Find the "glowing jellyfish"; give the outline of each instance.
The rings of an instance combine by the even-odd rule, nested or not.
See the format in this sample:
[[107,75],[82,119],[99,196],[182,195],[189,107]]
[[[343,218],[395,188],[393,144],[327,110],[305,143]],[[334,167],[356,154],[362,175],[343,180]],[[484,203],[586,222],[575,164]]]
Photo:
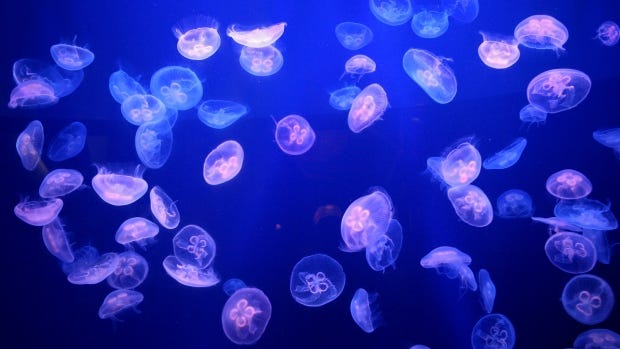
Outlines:
[[74,45],[64,44],[57,44],[50,47],[50,53],[55,63],[60,67],[67,70],[72,71],[84,69],[94,61],[95,56],[93,52],[85,48]]
[[430,349],[429,347],[424,345],[418,344],[412,346],[408,349]]
[[248,345],[256,343],[262,336],[270,320],[272,308],[268,297],[260,289],[247,287],[238,290],[230,296],[223,307],[221,319],[223,329],[225,334],[233,343],[241,345]]
[[527,88],[527,96],[529,103],[539,109],[549,113],[556,113],[571,109],[575,107],[585,99],[589,93],[591,86],[591,81],[587,74],[580,71],[571,69],[553,69],[544,72],[538,75],[531,80]]
[[163,266],[168,275],[170,276],[178,282],[183,285],[191,287],[210,287],[220,282],[220,278],[212,267],[201,269],[194,266],[180,262],[176,256],[170,255],[165,258],[163,262]]
[[577,199],[585,197],[591,193],[592,189],[592,184],[588,178],[582,173],[576,170],[570,169],[565,169],[554,173],[547,178],[546,185],[547,191],[552,195],[560,199]]
[[150,206],[152,214],[163,227],[167,229],[174,229],[180,224],[180,213],[175,203],[160,186],[153,186],[150,192]]
[[505,69],[515,64],[518,60],[520,56],[520,52],[518,48],[518,43],[515,38],[481,31],[479,33],[483,36],[483,41],[478,48],[478,54],[483,63],[491,68],[500,69]]
[[519,113],[519,117],[522,122],[528,123],[532,124],[532,123],[536,124],[545,122],[547,117],[547,112],[544,111],[530,104],[528,104],[521,109]]
[[348,125],[351,131],[355,133],[358,133],[371,125],[382,116],[389,105],[386,92],[381,85],[374,83],[364,88],[355,98],[352,103],[348,116]]
[[413,8],[410,0],[369,0],[369,6],[372,13],[379,21],[392,26],[402,25],[411,19],[413,15]]
[[490,157],[484,160],[482,165],[484,169],[491,170],[505,169],[514,165],[520,158],[527,144],[527,140],[522,137],[518,137],[509,145],[503,149],[496,153]]
[[531,217],[534,209],[531,196],[525,191],[517,189],[512,189],[504,192],[498,197],[496,205],[497,207],[497,215],[502,218],[516,218]]
[[138,126],[146,122],[158,121],[164,119],[166,112],[166,107],[160,99],[152,95],[135,94],[125,98],[121,105],[121,112],[124,118],[130,123]]
[[[75,71],[71,71],[63,69],[54,64],[50,64],[43,61],[25,58],[18,60],[13,64],[13,77],[18,86],[27,81],[33,81],[37,80],[43,82],[40,86],[49,86],[53,88],[53,92],[54,96],[50,96],[52,100],[46,100],[48,92],[45,88],[41,90],[42,94],[36,94],[36,84],[22,90],[22,88],[29,85],[19,86],[15,89],[27,94],[31,92],[35,92],[32,96],[37,98],[28,102],[42,103],[39,107],[53,104],[57,99],[70,94],[81,84],[85,73],[81,70]],[[31,105],[32,108],[38,105]]]
[[348,110],[352,107],[352,103],[355,98],[362,90],[358,87],[354,85],[352,86],[346,86],[336,90],[330,93],[329,103],[334,109],[339,110]]
[[218,185],[229,181],[238,175],[242,167],[244,159],[244,152],[242,146],[237,142],[233,140],[228,140],[219,145],[209,153],[205,159],[203,166],[203,177],[206,182],[211,185]]
[[448,16],[449,14],[445,11],[438,11],[427,9],[423,9],[414,13],[411,23],[411,27],[414,33],[420,37],[425,38],[436,38],[444,34],[447,30],[449,26]]
[[605,264],[610,264],[611,251],[611,247],[608,241],[606,231],[594,230],[584,230],[582,234],[593,243],[596,249],[596,253],[598,262]]
[[350,303],[350,313],[354,321],[364,332],[369,333],[373,332],[376,328],[382,324],[382,320],[380,312],[377,305],[378,294],[374,293],[370,294],[363,288],[356,289],[356,291]]
[[606,329],[592,329],[583,332],[578,335],[573,344],[574,349],[616,349],[620,348],[620,334],[610,330]]
[[278,121],[276,126],[275,137],[276,142],[283,152],[290,155],[300,155],[306,153],[314,144],[316,138],[316,134],[306,119],[299,115],[291,114]]
[[99,256],[96,250],[93,252],[75,251],[75,261],[66,267],[67,271],[67,279],[70,283],[78,285],[91,284],[98,284],[115,271],[118,264],[118,254],[111,252]]
[[376,63],[369,57],[365,55],[360,54],[350,57],[345,63],[345,72],[343,75],[347,73],[354,77],[360,78],[364,75],[376,71]]
[[567,29],[563,24],[553,17],[546,15],[533,15],[525,19],[518,24],[514,31],[514,36],[521,45],[531,48],[538,49],[550,49],[556,51],[564,51],[563,45],[568,40],[569,34]]
[[302,258],[294,267],[291,274],[290,283],[290,291],[295,301],[305,306],[312,307],[318,307],[326,304],[334,300],[341,294],[345,284],[346,278],[342,266],[334,259],[324,254],[314,254]]
[[48,224],[55,220],[63,207],[63,201],[58,198],[53,198],[51,199],[28,201],[20,201],[14,208],[14,214],[24,222],[33,226],[43,226]]
[[121,289],[110,292],[105,298],[99,309],[98,314],[101,319],[112,318],[116,318],[116,315],[129,308],[135,308],[138,304],[142,302],[144,298],[143,294],[137,291],[126,289]]
[[23,166],[26,170],[31,171],[36,167],[40,159],[44,141],[44,131],[42,123],[38,120],[34,120],[28,124],[26,128],[18,135],[16,142],[16,149]]
[[62,161],[76,156],[82,151],[85,145],[87,134],[86,126],[80,122],[73,122],[61,130],[51,141],[47,154],[49,159],[53,161]]
[[66,195],[81,187],[83,182],[83,176],[79,171],[70,169],[57,169],[48,173],[42,181],[39,188],[39,196],[43,198],[54,198]]
[[563,219],[569,223],[580,227],[586,230],[615,230],[618,226],[618,222],[610,208],[611,204],[605,204],[599,201],[586,198],[571,200],[560,200],[554,208],[554,214],[558,217]]
[[475,20],[479,13],[479,4],[478,0],[441,0],[442,4],[453,18],[457,20],[465,23],[469,23]]
[[340,22],[335,28],[335,34],[338,40],[344,48],[351,50],[358,50],[368,45],[373,40],[373,33],[369,27],[363,24],[354,22]]
[[576,275],[568,281],[565,286],[562,293],[562,303],[565,310],[572,318],[581,323],[587,325],[594,325],[602,322],[608,318],[614,306],[614,295],[608,283],[603,279],[597,276],[589,274]]
[[240,45],[251,48],[264,48],[269,46],[276,42],[283,34],[285,27],[287,24],[285,21],[265,27],[247,28],[247,29],[235,24],[231,25],[227,30],[227,35]]
[[390,266],[394,265],[401,251],[403,238],[402,227],[398,220],[394,219],[391,219],[386,233],[381,235],[368,245],[366,247],[366,259],[369,266],[376,271],[383,271]]
[[199,105],[198,112],[198,118],[206,125],[215,129],[223,129],[229,126],[248,113],[248,108],[244,105],[237,102],[226,100],[208,100]]
[[8,107],[11,108],[15,108],[19,107],[24,108],[40,108],[50,106],[58,102],[58,98],[53,87],[49,84],[42,80],[29,80],[18,84],[11,92]]
[[117,289],[132,289],[142,284],[146,277],[149,269],[148,263],[145,258],[133,251],[126,251],[118,254],[118,258],[117,265],[113,272],[107,277],[107,281],[110,286]]
[[166,107],[178,110],[187,110],[192,108],[199,103],[203,95],[203,87],[201,82],[195,72],[188,68],[177,66],[168,66],[162,68],[155,72],[151,78],[150,85],[150,90],[153,95],[161,100]]
[[283,67],[283,57],[281,52],[273,46],[268,46],[260,48],[254,48],[245,46],[241,49],[241,53],[239,59],[240,64],[243,69],[252,75],[257,76],[269,76],[278,72]]
[[193,266],[199,269],[203,269],[208,267],[211,265],[216,254],[216,244],[212,237],[203,229],[196,225],[187,225],[180,230],[174,237],[172,241],[173,242],[174,254],[179,260],[182,263]]
[[489,272],[485,269],[480,269],[478,275],[478,279],[480,287],[480,298],[483,308],[487,313],[491,313],[492,311],[496,295],[496,288],[490,276]]
[[471,338],[472,349],[485,349],[494,348],[511,349],[515,347],[516,337],[515,329],[510,321],[506,316],[496,313],[484,315],[475,325],[472,331]]
[[471,257],[456,248],[449,246],[441,246],[432,250],[428,253],[420,260],[420,264],[422,267],[427,269],[432,268],[436,269],[437,273],[444,275],[450,279],[460,278],[460,288],[462,292],[468,289],[475,291],[477,288],[477,284],[472,271],[468,266],[471,262]]
[[352,202],[348,207],[342,217],[341,224],[341,236],[344,243],[343,250],[349,252],[359,251],[373,243],[382,235],[386,233],[393,215],[393,207],[391,199],[387,193],[383,190],[372,188],[370,194],[361,197]]
[[470,142],[463,142],[449,152],[445,158],[441,161],[439,170],[440,170],[441,177],[446,184],[450,186],[458,186],[470,184],[477,178],[480,172],[482,163],[481,157],[479,152]]
[[136,201],[144,195],[148,188],[148,184],[142,177],[142,173],[143,169],[137,165],[134,175],[130,175],[121,173],[114,173],[104,167],[98,167],[98,172],[91,180],[92,187],[101,199],[110,204],[116,206],[121,206],[128,205]]
[[72,263],[75,259],[68,240],[66,231],[65,231],[60,219],[57,218],[42,227],[42,239],[48,251],[54,256],[64,263]]
[[468,185],[459,186],[449,188],[447,193],[449,199],[452,204],[455,211],[461,220],[470,225],[476,227],[483,227],[488,225],[492,222],[493,216],[493,208],[487,196],[481,189],[476,186],[470,184]]
[[601,129],[593,131],[592,135],[594,139],[601,144],[607,147],[614,149],[620,149],[620,128],[611,128],[607,129]]
[[147,93],[140,83],[130,76],[124,71],[120,69],[111,74],[109,78],[109,84],[108,84],[110,93],[113,98],[117,103],[122,104],[125,99],[130,96],[135,95],[146,95]]
[[408,76],[416,82],[432,99],[438,103],[443,104],[449,103],[455,97],[457,90],[457,83],[455,75],[449,66],[444,63],[445,58],[441,58],[426,50],[416,49],[413,48],[406,51],[403,57],[403,67]]
[[182,56],[191,60],[203,60],[212,56],[219,48],[221,43],[221,39],[217,29],[217,23],[214,21],[210,27],[198,27],[185,30],[179,26],[174,26],[173,31],[178,40],[177,43],[177,50]]
[[124,245],[128,245],[132,243],[137,243],[140,247],[145,247],[149,241],[151,241],[153,237],[157,236],[159,232],[159,227],[151,221],[142,217],[133,217],[124,221],[117,230],[115,236],[115,241],[120,244]]
[[549,237],[545,245],[545,251],[547,256],[553,265],[566,272],[576,274],[588,272],[593,268],[597,260],[596,248],[592,242],[586,237],[580,234],[569,232],[561,232],[553,234]]
[[172,129],[168,119],[163,118],[156,121],[146,122],[141,124],[136,131],[135,138],[135,144],[136,152],[142,164],[151,169],[157,169],[163,167],[171,155],[173,139]]
[[620,39],[620,27],[615,22],[611,21],[605,21],[598,27],[597,32],[595,38],[599,40],[600,42],[606,46],[613,46],[617,44]]

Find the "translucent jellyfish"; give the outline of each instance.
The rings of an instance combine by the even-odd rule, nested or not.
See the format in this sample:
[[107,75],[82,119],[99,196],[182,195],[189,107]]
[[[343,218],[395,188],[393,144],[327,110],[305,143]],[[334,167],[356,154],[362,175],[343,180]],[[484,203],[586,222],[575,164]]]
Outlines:
[[580,227],[570,223],[564,219],[559,217],[548,217],[550,218],[537,217],[531,216],[532,221],[543,223],[549,225],[549,233],[556,232],[568,231],[577,232],[581,232],[583,229]]
[[615,22],[611,21],[605,21],[598,27],[595,39],[597,39],[606,46],[613,46],[617,44],[620,39],[620,27]]
[[69,272],[67,274],[67,279],[70,283],[78,285],[91,284],[97,284],[105,279],[116,270],[118,263],[118,255],[112,252],[106,253],[100,256],[95,255],[90,252],[85,253],[76,251],[75,254],[75,259],[71,266],[66,267]]
[[147,93],[140,83],[121,69],[119,69],[111,74],[109,78],[109,89],[112,97],[117,103],[122,104],[125,99],[133,95],[146,95]]
[[457,215],[466,223],[475,227],[483,227],[488,225],[492,222],[493,216],[493,208],[487,196],[481,189],[476,186],[470,184],[468,185],[459,186],[449,188],[447,192],[449,200],[450,200]]
[[471,337],[472,349],[485,349],[494,348],[513,349],[516,341],[516,335],[514,327],[508,318],[501,314],[495,313],[485,315],[477,322],[472,331]]
[[151,169],[157,169],[163,167],[171,155],[173,140],[173,134],[171,126],[167,118],[163,118],[156,121],[145,122],[140,125],[136,131],[135,138],[135,144],[136,152],[142,164]]
[[20,201],[14,208],[14,214],[24,222],[33,226],[43,226],[48,224],[55,220],[63,207],[63,201],[58,198],[51,198],[51,199],[28,201]]
[[533,15],[525,19],[518,24],[514,31],[514,36],[521,45],[531,48],[538,49],[550,49],[556,51],[564,51],[563,45],[568,40],[569,34],[567,29],[563,24],[553,17],[546,15]]
[[99,309],[98,314],[101,319],[111,318],[115,318],[117,314],[129,308],[135,308],[138,304],[142,302],[144,298],[143,294],[137,291],[125,289],[121,289],[110,292],[105,298]]
[[532,123],[536,124],[545,122],[547,117],[547,112],[544,111],[530,104],[528,104],[521,109],[519,113],[520,120],[523,122],[532,124]]
[[147,219],[142,217],[133,217],[124,221],[117,230],[115,236],[115,241],[123,245],[128,245],[132,243],[136,243],[142,247],[145,247],[152,238],[158,235],[159,231],[158,225]]
[[571,109],[575,107],[585,99],[589,93],[591,86],[591,81],[588,75],[580,71],[572,69],[552,69],[544,72],[538,75],[531,80],[527,88],[527,96],[529,103],[539,109],[548,113],[556,113]]
[[43,241],[48,251],[54,256],[64,263],[72,263],[75,259],[68,240],[66,231],[65,231],[60,219],[56,218],[50,223],[42,227],[42,235]]
[[269,76],[278,72],[283,67],[283,57],[281,52],[273,46],[269,46],[260,48],[253,48],[244,46],[241,50],[239,61],[242,68],[253,76]]
[[314,144],[316,138],[316,134],[306,119],[299,115],[291,114],[278,121],[276,126],[275,137],[276,142],[283,152],[290,155],[300,155],[306,153]]
[[162,226],[167,229],[174,229],[180,224],[180,213],[175,203],[165,191],[160,186],[152,186],[150,193],[150,208],[153,215]]
[[227,35],[240,45],[251,48],[265,48],[275,43],[283,34],[287,22],[281,22],[279,23],[264,27],[248,28],[243,28],[236,24],[231,25],[227,30]]
[[368,45],[373,40],[373,33],[369,27],[363,24],[354,22],[340,22],[335,28],[335,34],[338,40],[344,48],[351,50],[358,50]]
[[181,263],[193,266],[199,269],[203,269],[208,267],[211,265],[216,254],[216,244],[212,237],[203,229],[196,225],[187,225],[180,230],[174,237],[172,241],[173,243],[174,255],[178,258]]
[[59,98],[55,93],[54,87],[42,80],[30,80],[20,83],[11,91],[10,98],[8,105],[9,108],[40,108],[50,106],[57,103]]
[[168,275],[170,276],[178,282],[183,285],[191,287],[210,287],[219,283],[220,279],[219,277],[212,267],[201,269],[191,265],[180,262],[176,256],[170,255],[165,258],[163,262],[163,266]]
[[142,173],[143,169],[138,165],[133,175],[113,172],[104,167],[98,167],[98,173],[92,178],[91,183],[94,190],[103,201],[115,206],[122,206],[131,204],[141,198],[146,192],[148,188],[148,184],[142,177]]
[[445,158],[441,162],[440,170],[443,181],[450,186],[458,186],[470,184],[472,182],[477,178],[480,172],[482,163],[481,157],[479,152],[470,142],[465,142],[460,144],[449,152]]
[[62,161],[76,156],[82,151],[85,145],[87,133],[87,128],[82,122],[73,122],[61,130],[52,140],[48,149],[47,155],[50,160],[55,161]]
[[83,182],[83,176],[79,171],[70,169],[56,169],[47,174],[40,184],[39,191],[39,196],[43,198],[54,198],[66,195],[81,187]]
[[611,247],[608,241],[606,231],[594,230],[583,230],[583,236],[590,240],[594,245],[596,249],[597,253],[596,252],[598,262],[605,264],[610,264],[611,251]]
[[86,267],[95,263],[99,257],[99,253],[95,247],[88,245],[75,249],[72,253],[74,257],[73,261],[69,262],[62,262],[61,266],[63,272],[67,275],[81,268]]
[[480,269],[478,275],[478,279],[480,287],[480,298],[483,308],[487,313],[491,313],[492,311],[496,295],[496,288],[490,276],[489,272],[485,269]]
[[348,252],[352,252],[359,251],[373,243],[382,235],[388,232],[388,228],[392,219],[393,211],[393,207],[390,196],[383,190],[376,189],[372,188],[370,193],[357,199],[350,204],[342,217],[341,224],[341,234],[344,245],[342,249]]
[[302,258],[294,267],[291,274],[290,283],[290,291],[295,301],[305,306],[312,307],[318,307],[326,304],[334,300],[341,294],[345,284],[346,278],[342,266],[334,259],[324,254],[314,254]]
[[596,141],[605,146],[616,150],[620,150],[620,128],[610,128],[608,129],[601,129],[593,131],[593,137]]
[[478,46],[478,54],[483,63],[491,68],[500,69],[505,69],[515,64],[518,60],[520,56],[520,53],[517,40],[511,36],[505,36],[498,34],[479,31],[483,38],[483,42]]
[[121,112],[124,118],[130,123],[138,126],[146,122],[152,122],[164,119],[166,112],[166,107],[160,99],[152,95],[134,94],[124,99],[121,105]]
[[569,232],[560,232],[550,236],[545,245],[545,251],[547,256],[553,265],[557,267],[561,270],[568,273],[577,274],[588,272],[593,268],[597,260],[596,250],[594,244],[586,237],[580,234]]
[[424,345],[418,344],[412,346],[408,349],[430,349],[430,348]]
[[411,23],[411,27],[414,33],[420,37],[425,38],[436,38],[444,34],[447,30],[449,26],[449,22],[448,18],[449,14],[445,11],[439,11],[428,9],[423,9],[414,13]]
[[44,139],[44,131],[42,123],[38,120],[34,120],[28,124],[26,128],[20,133],[16,141],[16,149],[23,166],[26,170],[31,171],[36,167],[40,159],[43,147]]
[[219,145],[209,153],[205,159],[203,166],[203,177],[206,182],[211,185],[218,185],[229,181],[238,175],[242,167],[244,159],[244,152],[242,146],[237,142],[233,140],[228,140]]
[[342,74],[349,74],[359,80],[363,75],[376,71],[376,64],[374,60],[367,56],[362,54],[358,54],[351,57],[345,63],[345,72]]
[[562,293],[562,303],[566,312],[573,318],[579,322],[586,325],[594,325],[602,322],[608,318],[614,306],[614,295],[608,283],[603,279],[597,276],[589,274],[577,275],[570,279],[565,286]]
[[457,83],[455,75],[449,66],[444,63],[445,58],[438,57],[426,50],[412,48],[407,50],[403,57],[403,67],[408,76],[416,82],[432,99],[438,103],[443,104],[449,103],[455,97],[457,90]]
[[389,105],[386,92],[381,85],[374,83],[364,88],[355,98],[352,103],[348,116],[348,125],[351,131],[355,133],[358,133],[371,125],[382,116]]
[[522,137],[518,137],[509,145],[503,149],[496,153],[490,157],[484,160],[483,164],[483,168],[490,170],[506,169],[514,165],[520,158],[527,144],[527,140]]
[[575,225],[588,230],[613,230],[618,228],[618,222],[610,208],[611,204],[605,204],[599,201],[586,198],[582,198],[574,200],[562,200],[558,202],[554,208],[554,214],[571,224]]
[[217,30],[218,26],[217,22],[213,20],[210,20],[205,17],[206,22],[204,26],[200,26],[192,28],[184,28],[184,25],[180,24],[173,27],[173,33],[178,40],[177,43],[177,50],[182,56],[191,60],[204,60],[212,56],[219,48],[221,43],[221,39]]
[[402,227],[400,223],[395,219],[391,219],[386,233],[381,235],[367,246],[366,247],[366,259],[369,266],[376,271],[383,271],[388,267],[394,265],[401,251],[403,238]]
[[260,289],[247,287],[238,290],[230,296],[223,307],[221,320],[223,329],[225,334],[233,343],[241,345],[248,345],[256,343],[261,337],[265,330],[270,320],[272,308],[269,299]]
[[206,125],[215,129],[223,129],[229,126],[248,113],[248,108],[244,105],[237,102],[226,100],[208,100],[199,105],[198,112],[198,118]]
[[468,289],[475,291],[477,288],[477,284],[472,271],[468,266],[471,262],[471,258],[470,256],[455,248],[450,246],[441,246],[432,250],[421,259],[420,263],[422,267],[427,269],[432,268],[436,269],[437,273],[445,275],[450,279],[454,279],[458,277],[461,281],[460,288],[462,292]]
[[576,170],[570,169],[565,169],[554,173],[547,178],[546,185],[547,191],[552,195],[560,199],[577,199],[585,197],[591,193],[592,189],[592,184],[588,178],[582,173]]
[[533,213],[533,205],[531,196],[527,192],[517,189],[511,189],[504,192],[498,197],[496,207],[497,205],[497,215],[502,218],[514,218],[531,217]]
[[411,19],[413,15],[413,10],[411,0],[369,0],[369,7],[374,16],[380,21],[388,25],[395,26],[402,25]]
[[110,286],[117,289],[132,289],[143,283],[148,273],[149,268],[148,263],[145,258],[133,251],[126,251],[118,254],[118,259],[116,267],[111,274],[107,277],[107,281]]
[[166,107],[178,110],[187,110],[192,108],[198,104],[202,98],[203,94],[203,87],[201,82],[195,72],[188,68],[177,66],[168,66],[162,68],[155,72],[151,78],[150,85],[151,93],[162,101]]
[[616,349],[620,348],[620,334],[610,330],[606,329],[592,329],[583,332],[578,335],[573,344],[574,349]]
[[369,294],[365,289],[359,287],[356,291],[350,303],[350,312],[354,321],[364,332],[369,333],[373,332],[377,327],[381,325],[383,321],[377,304],[378,293]]
[[477,17],[479,13],[479,4],[478,0],[442,0],[442,5],[450,15],[455,19],[462,22],[467,23],[473,22]]
[[95,57],[94,53],[86,48],[68,44],[58,44],[50,46],[50,53],[55,63],[62,68],[71,71],[79,70],[83,69],[92,63]]
[[[85,73],[81,70],[75,71],[69,71],[61,68],[54,64],[38,60],[25,58],[14,62],[13,67],[13,78],[18,85],[31,80],[39,80],[52,87],[54,91],[55,100],[70,94],[81,84]],[[40,95],[40,97],[45,98],[45,95]]]
[[247,287],[245,283],[241,280],[236,278],[232,278],[225,281],[222,286],[224,293],[229,296],[231,295],[239,289]]
[[329,103],[334,109],[339,110],[348,110],[352,107],[352,103],[355,98],[362,90],[358,87],[356,85],[343,87],[334,91],[330,93]]

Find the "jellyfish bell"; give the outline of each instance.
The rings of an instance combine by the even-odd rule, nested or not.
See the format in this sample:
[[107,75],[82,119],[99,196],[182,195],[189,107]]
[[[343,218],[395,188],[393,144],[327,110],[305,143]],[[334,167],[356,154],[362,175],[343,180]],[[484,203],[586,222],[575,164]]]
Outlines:
[[92,187],[102,200],[114,206],[121,206],[128,205],[136,201],[144,195],[148,188],[148,183],[142,178],[145,168],[141,164],[132,169],[120,170],[113,170],[108,167],[97,165],[97,174],[91,179]]
[[269,46],[276,42],[283,34],[287,23],[285,22],[280,22],[272,25],[259,27],[247,27],[236,24],[231,25],[227,30],[227,35],[233,39],[237,43],[244,46],[254,48],[261,48]]
[[219,24],[215,19],[202,15],[187,17],[172,27],[173,33],[177,39],[177,50],[182,56],[191,60],[203,60],[208,58],[215,54],[219,48],[221,43],[221,39],[218,30]]

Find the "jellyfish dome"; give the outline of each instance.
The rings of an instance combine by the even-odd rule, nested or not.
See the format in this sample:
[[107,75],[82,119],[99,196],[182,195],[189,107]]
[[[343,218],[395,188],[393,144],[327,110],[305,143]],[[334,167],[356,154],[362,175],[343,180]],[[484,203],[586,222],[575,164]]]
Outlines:
[[437,103],[444,104],[451,102],[455,97],[457,90],[457,83],[456,78],[452,70],[448,65],[444,63],[445,59],[437,56],[426,50],[412,48],[405,52],[402,62],[403,67],[408,76],[412,79]]
[[552,195],[560,199],[576,199],[583,198],[590,194],[592,190],[592,184],[588,178],[582,173],[576,170],[570,169],[565,169],[554,173],[547,178],[546,185],[547,191]]
[[261,289],[249,287],[244,287],[234,292],[228,299],[223,307],[221,319],[222,326],[225,334],[233,343],[241,345],[248,345],[256,343],[262,336],[270,320],[272,308],[269,299]]
[[521,45],[531,48],[538,49],[564,50],[563,45],[568,39],[569,34],[567,28],[559,21],[552,16],[544,15],[533,15],[525,19],[518,24],[514,31],[514,36]]
[[227,35],[233,39],[237,43],[246,47],[255,48],[263,48],[273,44],[283,35],[287,22],[281,22],[269,26],[252,28],[244,28],[236,24],[231,25],[227,30]]
[[314,254],[302,258],[294,267],[291,273],[290,282],[290,292],[295,301],[307,307],[320,307],[336,299],[342,292],[345,285],[346,277],[343,268],[336,260],[329,256],[324,254]]
[[160,100],[161,100],[166,107],[178,110],[187,110],[192,108],[199,103],[203,95],[203,87],[201,82],[195,72],[188,68],[177,66],[168,66],[162,68],[155,72],[151,78],[150,85],[151,93]]
[[566,312],[577,321],[586,325],[594,325],[602,322],[608,318],[614,306],[614,295],[608,283],[603,279],[597,276],[589,274],[576,275],[568,281],[565,286],[562,293],[562,303]]
[[547,113],[557,113],[574,108],[584,100],[589,93],[591,86],[591,81],[588,75],[578,70],[570,69],[551,69],[540,74],[533,78],[528,85],[527,90],[527,97],[530,104],[539,109]]
[[547,256],[553,265],[568,273],[576,274],[588,272],[593,269],[597,260],[597,251],[592,241],[583,235],[571,232],[559,232],[550,236],[545,245],[545,251]]
[[104,167],[98,167],[98,173],[92,178],[91,183],[93,188],[100,198],[111,205],[118,206],[128,205],[140,199],[146,192],[148,188],[148,184],[141,176],[142,168],[138,166],[134,175],[130,175],[119,173],[115,173]]

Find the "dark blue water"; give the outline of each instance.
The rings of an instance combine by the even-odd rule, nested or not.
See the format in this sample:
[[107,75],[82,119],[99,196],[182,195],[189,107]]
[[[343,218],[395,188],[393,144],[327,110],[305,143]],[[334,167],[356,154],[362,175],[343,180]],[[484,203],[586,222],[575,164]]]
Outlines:
[[[176,201],[181,214],[181,225],[196,224],[206,229],[218,243],[215,267],[223,280],[235,277],[263,290],[271,300],[274,313],[256,348],[406,348],[419,342],[433,348],[469,348],[472,326],[484,315],[477,293],[459,294],[459,283],[419,266],[420,257],[439,245],[452,245],[472,256],[471,269],[487,268],[498,290],[494,311],[506,315],[516,328],[516,348],[568,348],[579,333],[592,328],[606,328],[620,332],[620,312],[617,305],[607,320],[595,326],[582,325],[566,314],[559,299],[569,276],[552,265],[543,251],[548,228],[529,219],[509,220],[497,218],[486,228],[474,228],[459,220],[440,185],[425,171],[427,157],[441,155],[444,149],[463,137],[473,137],[484,159],[520,136],[528,139],[528,146],[518,164],[504,171],[483,171],[475,182],[493,201],[505,190],[518,187],[533,196],[536,216],[552,217],[555,200],[544,189],[548,175],[570,167],[585,173],[595,186],[590,198],[612,203],[612,212],[620,215],[620,162],[611,151],[591,139],[594,130],[619,126],[620,46],[607,47],[592,39],[599,24],[606,20],[620,21],[620,9],[615,1],[481,1],[479,17],[470,25],[452,21],[446,34],[436,39],[421,39],[413,34],[408,24],[393,28],[382,23],[371,14],[366,1],[153,1],[84,1],[40,2],[27,0],[0,4],[4,37],[0,66],[2,95],[6,103],[12,88],[11,65],[20,58],[50,60],[49,46],[64,41],[86,44],[97,55],[78,90],[46,109],[15,110],[1,107],[2,177],[2,231],[0,235],[4,322],[0,344],[2,348],[42,346],[57,348],[235,348],[224,335],[219,319],[227,297],[219,285],[204,289],[184,287],[169,277],[160,264],[172,252],[173,231],[161,230],[156,243],[141,252],[151,267],[146,281],[136,289],[145,295],[137,314],[131,310],[119,315],[120,322],[98,319],[97,309],[111,289],[105,282],[92,287],[69,284],[57,261],[43,246],[40,229],[26,225],[11,213],[21,196],[35,196],[46,170],[63,167],[81,170],[88,184],[97,171],[93,164],[135,165],[139,162],[134,147],[135,126],[126,123],[108,90],[108,76],[120,67],[146,84],[157,69],[169,65],[189,66],[202,79],[206,98],[237,100],[250,107],[251,113],[225,130],[209,129],[196,118],[196,108],[179,113],[171,157],[163,168],[144,172],[150,186],[159,185]],[[363,254],[341,252],[340,216],[312,222],[316,208],[330,204],[343,210],[372,186],[381,186],[390,194],[404,231],[404,246],[395,268],[379,274],[368,267]],[[375,33],[375,41],[360,51],[377,61],[377,71],[360,79],[359,86],[379,82],[387,92],[390,105],[382,120],[357,135],[348,130],[345,113],[330,108],[327,93],[339,87],[344,63],[353,53],[340,46],[332,30],[341,21],[365,22]],[[564,23],[571,34],[564,54],[521,48],[521,59],[510,69],[495,71],[478,59],[479,30],[511,34],[518,22],[533,14],[550,14]],[[113,238],[120,223],[133,216],[152,218],[146,196],[130,206],[114,207],[103,202],[91,188],[68,195],[61,215],[75,248],[91,243],[103,252],[124,250]],[[527,103],[525,89],[532,77],[551,68],[573,68],[587,73],[593,81],[590,94],[578,107],[549,117],[545,124],[529,126],[520,122],[517,112]],[[43,158],[44,166],[30,173],[23,168],[13,146],[18,134],[35,118],[43,123],[47,140],[72,121],[82,121],[88,128],[87,146],[79,156],[58,164]],[[297,304],[289,293],[290,272],[297,261],[312,253],[326,253],[341,262],[348,280],[338,300],[317,309]],[[251,77],[238,63],[239,47],[223,34],[229,24],[265,25],[282,21],[289,23],[277,45],[286,60],[281,71],[270,77]],[[432,101],[402,70],[402,54],[411,47],[426,49],[449,59],[458,81],[458,93],[452,102],[443,106]],[[189,61],[178,54],[171,27],[184,18],[199,13],[218,19],[223,42],[217,54],[205,61]],[[245,147],[244,168],[233,181],[219,186],[206,185],[202,177],[202,164],[209,151],[227,139],[235,139]],[[275,145],[275,121],[289,114],[305,115],[318,135],[313,149],[301,156],[287,156]],[[349,315],[349,301],[359,286],[378,294],[385,324],[369,335],[359,330]],[[609,265],[598,263],[591,272],[601,277],[620,295],[620,259],[617,247]],[[619,241],[618,231],[611,231],[608,239]]]

